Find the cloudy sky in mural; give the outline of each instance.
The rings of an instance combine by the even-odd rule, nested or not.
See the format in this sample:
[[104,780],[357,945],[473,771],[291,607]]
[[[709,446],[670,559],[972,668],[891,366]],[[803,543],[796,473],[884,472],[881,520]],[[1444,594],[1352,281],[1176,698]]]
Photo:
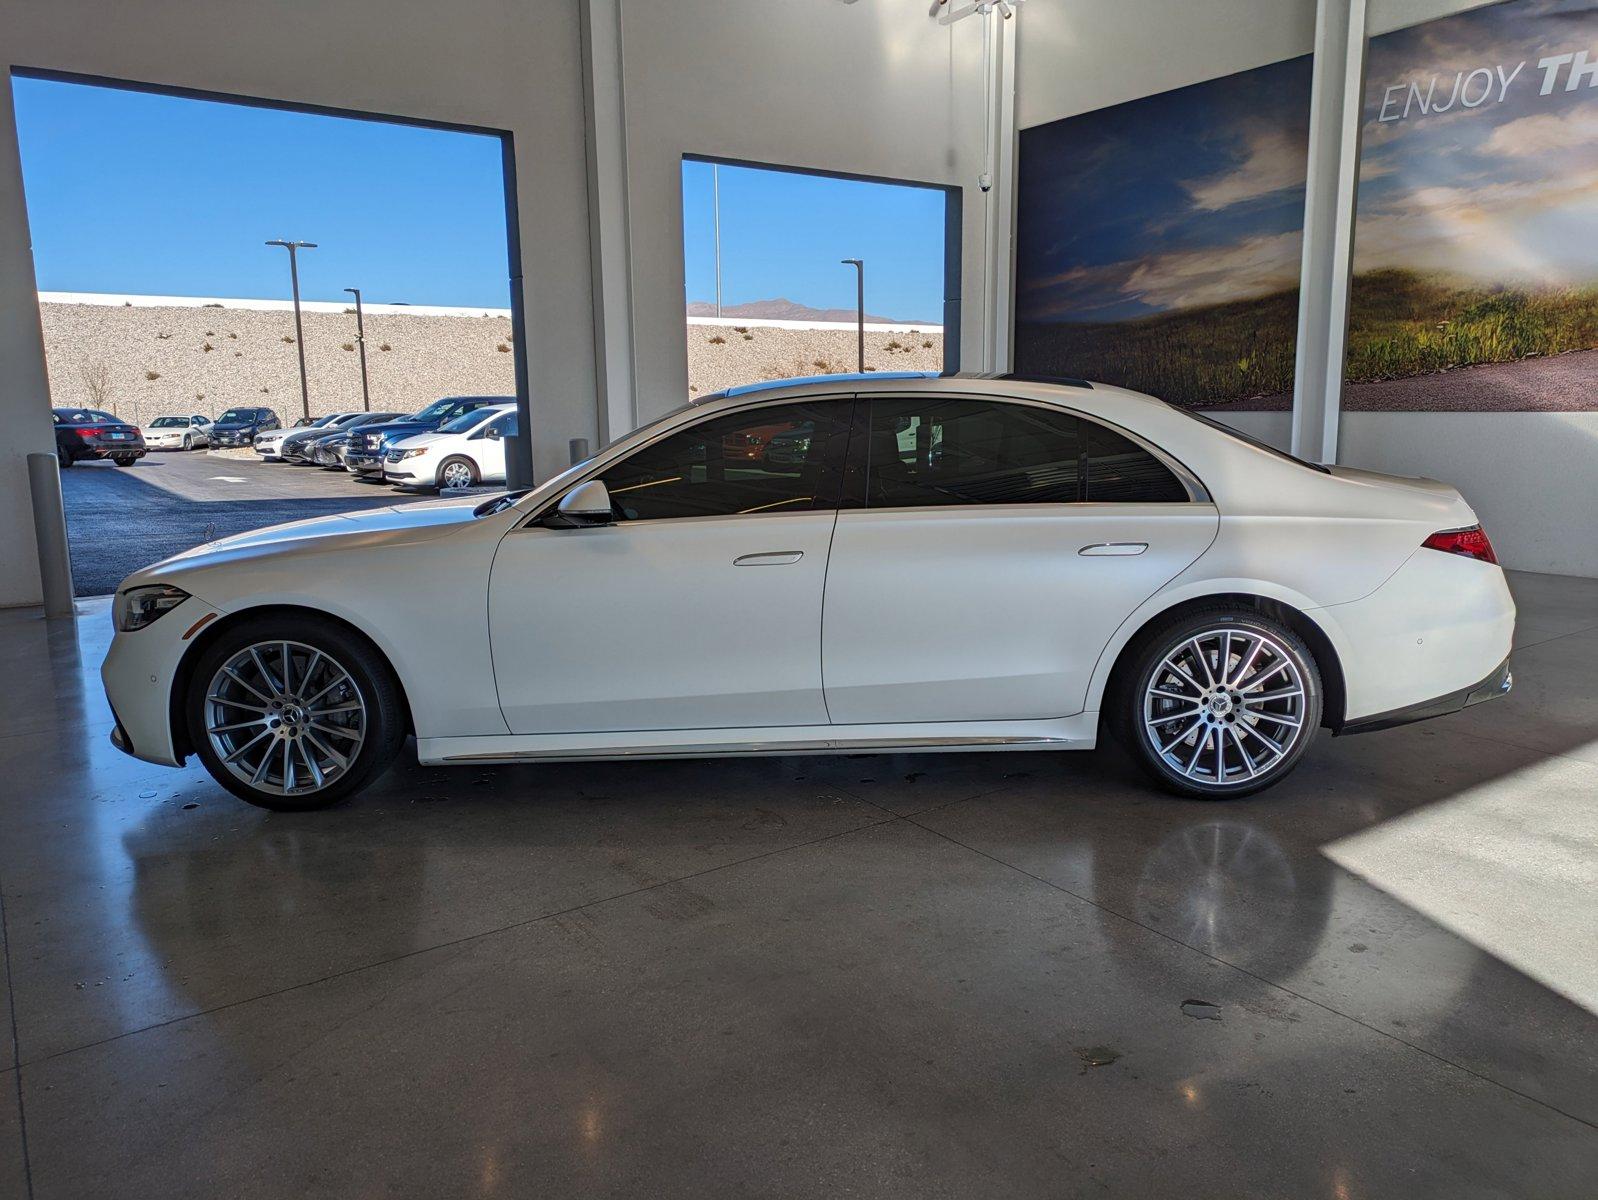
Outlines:
[[1296,286],[1299,272],[1311,62],[1303,57],[1023,131],[1021,137],[1018,230],[1018,318],[1024,321],[1111,321],[1257,296]]
[[1375,38],[1369,51],[1355,271],[1389,266],[1442,271],[1484,282],[1584,283],[1598,278],[1598,123],[1598,7],[1591,0],[1517,0]]

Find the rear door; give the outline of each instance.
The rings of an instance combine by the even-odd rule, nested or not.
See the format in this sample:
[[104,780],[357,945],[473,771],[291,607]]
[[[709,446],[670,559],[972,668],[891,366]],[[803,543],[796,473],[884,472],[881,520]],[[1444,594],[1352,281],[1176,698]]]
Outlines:
[[1042,719],[1081,712],[1094,664],[1117,627],[1139,604],[1201,555],[1217,533],[1218,513],[1160,455],[1125,433],[1051,405],[1000,399],[927,395],[860,399],[847,469],[845,497],[833,538],[824,598],[823,667],[827,708],[836,724]]

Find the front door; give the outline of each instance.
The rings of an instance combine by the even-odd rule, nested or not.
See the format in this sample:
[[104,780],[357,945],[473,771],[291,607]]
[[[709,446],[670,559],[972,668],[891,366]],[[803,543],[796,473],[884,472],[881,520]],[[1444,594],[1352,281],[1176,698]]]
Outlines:
[[594,528],[554,529],[535,523],[509,532],[500,544],[490,578],[489,613],[496,681],[506,722],[514,734],[819,725],[827,722],[821,682],[821,605],[852,401],[829,400],[748,407],[657,438],[599,474],[612,496],[614,523]]
[[930,396],[862,401],[849,465],[851,506],[839,513],[825,593],[823,658],[826,702],[834,724],[1047,719],[1080,712],[1096,660],[1118,626],[1139,604],[1198,558],[1214,538],[1219,518],[1212,504],[1193,501],[1186,485],[1158,458],[1119,432],[1051,406]]

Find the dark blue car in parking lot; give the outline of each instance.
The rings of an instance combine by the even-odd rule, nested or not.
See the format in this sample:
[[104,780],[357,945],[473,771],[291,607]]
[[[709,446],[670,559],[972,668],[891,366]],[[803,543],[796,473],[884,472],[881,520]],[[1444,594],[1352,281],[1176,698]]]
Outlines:
[[381,477],[384,455],[388,444],[416,434],[433,431],[463,413],[488,405],[516,401],[514,396],[493,395],[489,396],[457,396],[441,398],[412,416],[394,422],[378,423],[352,430],[345,465],[359,477]]

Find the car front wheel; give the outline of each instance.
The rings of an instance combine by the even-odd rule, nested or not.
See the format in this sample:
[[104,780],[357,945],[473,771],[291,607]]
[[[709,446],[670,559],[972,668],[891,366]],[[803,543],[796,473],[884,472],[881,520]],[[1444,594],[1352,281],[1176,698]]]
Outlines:
[[475,464],[470,460],[463,457],[454,457],[445,461],[439,468],[436,484],[441,488],[461,488],[473,486],[478,482],[478,474]]
[[1276,783],[1298,764],[1320,723],[1324,696],[1316,661],[1304,642],[1287,626],[1248,609],[1218,608],[1186,615],[1155,630],[1140,641],[1127,682],[1114,702],[1119,735],[1145,770],[1169,790],[1194,798],[1221,799],[1251,794]]
[[285,615],[246,619],[223,633],[204,651],[193,672],[184,710],[190,741],[212,777],[233,794],[257,806],[278,810],[306,810],[328,806],[364,787],[391,763],[405,737],[402,696],[388,664],[372,645],[333,621]]

